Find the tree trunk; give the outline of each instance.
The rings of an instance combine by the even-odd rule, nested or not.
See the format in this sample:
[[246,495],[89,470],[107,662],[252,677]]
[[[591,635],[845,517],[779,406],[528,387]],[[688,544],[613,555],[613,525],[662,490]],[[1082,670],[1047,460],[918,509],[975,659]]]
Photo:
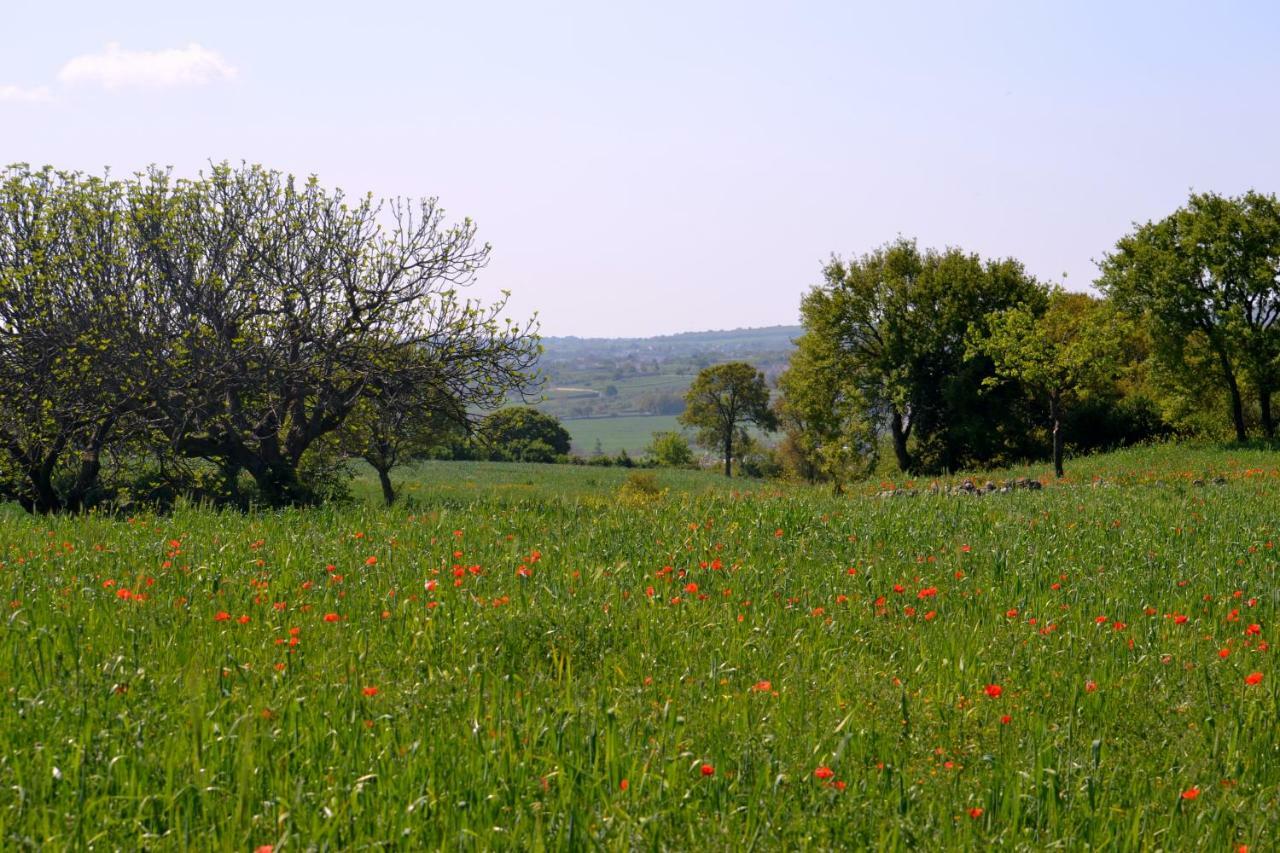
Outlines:
[[907,442],[909,435],[909,426],[905,425],[904,420],[900,412],[895,407],[891,412],[890,427],[894,451],[900,470],[904,472],[910,472],[914,466],[907,447]]
[[1060,479],[1064,476],[1063,461],[1063,439],[1060,421],[1060,403],[1056,397],[1050,397],[1050,414],[1052,422],[1052,451],[1055,476]]
[[63,503],[52,484],[52,464],[43,464],[30,468],[27,473],[27,478],[32,490],[30,505],[27,510],[33,514],[47,515],[59,512],[64,508]]
[[727,478],[732,476],[732,451],[733,443],[732,428],[725,434],[724,447],[724,460],[725,466],[724,471]]
[[1221,367],[1230,392],[1233,422],[1238,442],[1246,442],[1247,436],[1242,399],[1235,374],[1225,350],[1220,347],[1215,346],[1215,351],[1218,355]]
[[388,469],[379,468],[377,471],[384,501],[386,506],[390,507],[394,503],[396,496]]
[[313,502],[313,497],[298,478],[296,469],[285,460],[280,458],[270,459],[255,457],[245,467],[254,478],[261,498],[266,505],[274,508],[306,505]]
[[1260,384],[1258,392],[1259,396],[1260,414],[1262,427],[1265,435],[1269,440],[1275,437],[1275,425],[1273,419],[1271,403],[1272,403],[1272,390],[1268,385]]

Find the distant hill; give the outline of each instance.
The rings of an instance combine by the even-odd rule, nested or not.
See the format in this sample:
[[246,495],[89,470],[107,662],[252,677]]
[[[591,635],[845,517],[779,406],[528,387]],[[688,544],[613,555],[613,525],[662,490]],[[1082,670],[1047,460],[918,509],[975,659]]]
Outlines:
[[554,361],[592,356],[602,357],[637,356],[671,358],[691,357],[701,354],[736,357],[741,354],[788,352],[793,348],[792,340],[803,332],[802,326],[773,326],[769,327],[698,331],[643,338],[586,338],[574,336],[543,338],[544,358]]
[[761,328],[700,331],[644,338],[544,337],[544,352],[539,365],[546,379],[539,408],[564,420],[572,435],[575,453],[588,454],[598,449],[610,454],[622,449],[635,453],[643,448],[653,430],[677,428],[672,417],[684,410],[683,396],[697,372],[707,366],[728,361],[747,361],[763,371],[772,383],[785,368],[794,347],[792,341],[804,331],[801,326],[778,326]]

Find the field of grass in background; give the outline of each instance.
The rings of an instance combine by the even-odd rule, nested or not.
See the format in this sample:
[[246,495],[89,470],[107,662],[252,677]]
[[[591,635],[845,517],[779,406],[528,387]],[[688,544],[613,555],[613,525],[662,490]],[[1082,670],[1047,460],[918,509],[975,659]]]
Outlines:
[[1075,461],[1070,482],[1004,495],[873,498],[874,482],[841,499],[821,489],[753,484],[696,472],[658,472],[651,483],[616,469],[437,462],[419,467],[405,506],[385,511],[369,501],[314,510],[242,515],[184,508],[168,518],[32,518],[15,511],[0,512],[1,577],[7,597],[0,674],[0,837],[7,848],[84,846],[165,849],[424,847],[505,848],[1105,847],[1111,849],[1276,849],[1280,806],[1279,674],[1274,666],[1279,469],[1270,452],[1159,447]]
[[588,457],[597,449],[597,442],[605,454],[614,455],[623,450],[634,457],[640,456],[651,441],[653,433],[659,431],[681,431],[682,429],[675,416],[622,416],[612,417],[564,420],[562,424],[570,433],[573,453]]

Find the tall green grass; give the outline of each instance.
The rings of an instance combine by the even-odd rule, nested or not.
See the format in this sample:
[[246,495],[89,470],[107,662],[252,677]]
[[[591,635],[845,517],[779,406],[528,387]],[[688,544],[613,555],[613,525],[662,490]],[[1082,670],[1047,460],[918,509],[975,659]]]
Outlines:
[[970,497],[834,497],[822,489],[754,487],[695,473],[660,472],[661,495],[624,488],[626,471],[543,466],[424,465],[407,506],[385,511],[370,502],[308,511],[242,515],[186,508],[168,517],[34,519],[15,511],[0,513],[5,617],[0,675],[0,835],[5,847],[158,849],[451,848],[929,848],[1275,849],[1280,753],[1275,655],[1278,471],[1266,452],[1156,448],[1077,462],[1072,481],[1036,492]]

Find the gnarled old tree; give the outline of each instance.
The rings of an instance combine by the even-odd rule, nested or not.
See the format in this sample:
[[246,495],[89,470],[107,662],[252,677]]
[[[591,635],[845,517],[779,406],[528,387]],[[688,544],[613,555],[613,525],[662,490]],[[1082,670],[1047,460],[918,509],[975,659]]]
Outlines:
[[341,427],[363,401],[416,400],[435,409],[430,414],[462,425],[532,385],[539,348],[534,323],[515,324],[502,318],[505,300],[486,306],[458,296],[489,258],[469,219],[450,226],[435,201],[355,199],[262,167],[221,165],[194,180],[176,180],[157,168],[124,182],[15,167],[4,174],[0,216],[0,401],[0,437],[6,454],[5,489],[34,511],[79,509],[98,481],[102,452],[114,436],[168,458],[211,461],[233,482],[242,471],[252,475],[260,502],[273,506],[310,503],[316,497],[299,473],[308,454]]
[[80,509],[93,497],[107,448],[121,439],[123,422],[135,416],[145,395],[145,376],[130,367],[147,348],[145,314],[148,298],[141,286],[142,267],[129,232],[126,195],[120,183],[45,168],[37,171],[18,164],[0,176],[0,491],[35,513]]
[[314,498],[297,475],[304,456],[317,440],[339,428],[363,398],[385,398],[387,388],[430,388],[429,399],[448,402],[441,412],[465,424],[474,410],[496,406],[510,390],[526,387],[539,348],[532,326],[499,321],[504,301],[486,308],[457,296],[487,261],[490,246],[477,244],[471,220],[448,227],[435,200],[377,202],[325,190],[313,179],[304,182],[258,167],[234,169],[223,165],[196,181],[171,182],[167,174],[153,170],[139,186],[136,208],[144,255],[166,301],[159,306],[168,346],[159,362],[164,390],[151,414],[178,454],[214,460],[231,476],[246,470],[256,482],[261,500],[272,505],[308,503]]

